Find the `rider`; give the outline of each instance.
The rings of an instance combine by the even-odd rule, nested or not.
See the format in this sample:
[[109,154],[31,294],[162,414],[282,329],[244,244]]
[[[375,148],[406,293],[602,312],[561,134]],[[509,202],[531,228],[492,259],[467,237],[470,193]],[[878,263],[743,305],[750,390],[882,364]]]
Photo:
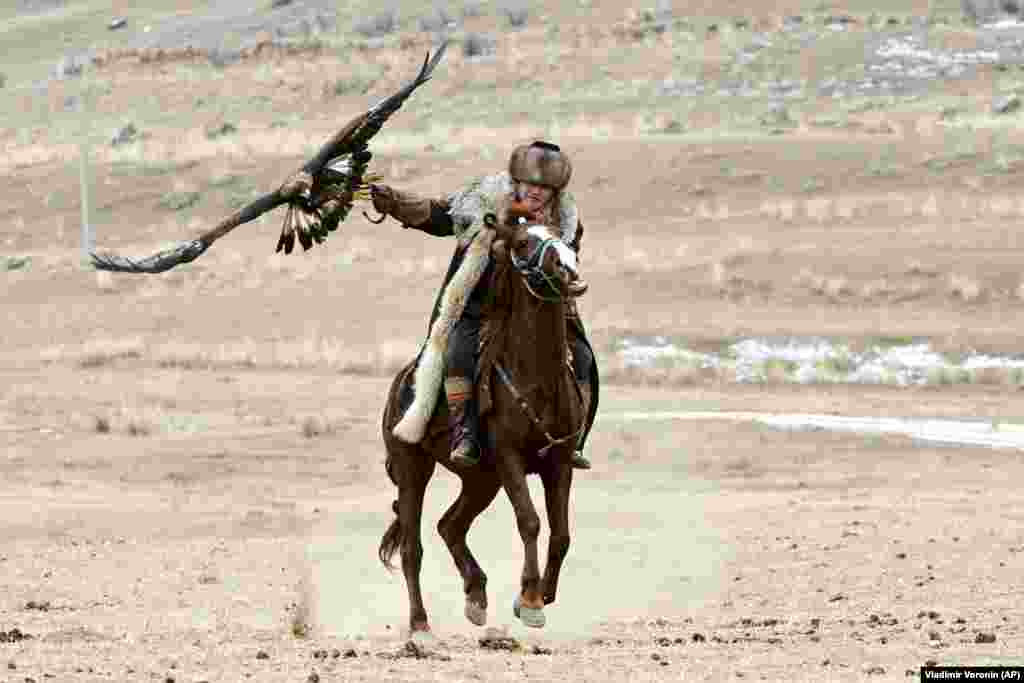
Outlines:
[[[372,185],[372,201],[377,212],[396,218],[405,228],[414,228],[435,236],[455,235],[458,244],[431,318],[431,330],[438,316],[444,294],[454,280],[462,281],[457,275],[466,258],[471,243],[483,224],[483,215],[496,207],[501,199],[513,196],[533,212],[534,221],[559,229],[561,238],[578,254],[583,231],[573,195],[566,189],[573,171],[569,158],[558,146],[547,142],[538,141],[517,147],[512,153],[506,172],[479,178],[460,191],[439,199],[421,197],[383,185]],[[479,420],[473,386],[479,354],[479,338],[487,275],[486,271],[474,282],[459,316],[451,330],[444,353],[445,368],[444,387],[448,405],[452,463],[463,467],[476,465],[479,460]],[[596,409],[597,367],[574,302],[570,302],[566,322],[575,329],[572,352],[575,376],[588,406],[587,426],[572,457],[573,467],[588,470],[592,464],[582,455],[582,448]],[[583,280],[575,279],[571,285],[577,295],[587,288]],[[488,253],[486,269],[493,267]]]

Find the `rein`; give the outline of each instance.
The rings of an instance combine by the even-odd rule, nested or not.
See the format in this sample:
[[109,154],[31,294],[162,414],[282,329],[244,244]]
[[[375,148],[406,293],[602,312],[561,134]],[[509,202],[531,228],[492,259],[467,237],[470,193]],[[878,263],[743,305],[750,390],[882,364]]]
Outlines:
[[[584,429],[586,420],[583,421],[583,425],[573,433],[557,439],[553,437],[544,427],[536,413],[515,386],[510,376],[500,361],[495,361],[494,366],[500,378],[508,388],[521,409],[534,425],[544,436],[548,440],[548,445],[542,448],[538,453],[538,457],[545,457],[553,447],[564,444],[572,439],[577,439]],[[579,392],[579,386],[576,391]]]

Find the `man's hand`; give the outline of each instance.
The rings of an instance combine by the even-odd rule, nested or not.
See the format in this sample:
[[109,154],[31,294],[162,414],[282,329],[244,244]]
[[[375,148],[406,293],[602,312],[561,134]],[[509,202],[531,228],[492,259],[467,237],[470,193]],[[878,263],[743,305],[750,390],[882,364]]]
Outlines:
[[381,214],[387,216],[392,216],[396,206],[396,197],[393,189],[385,185],[372,184],[370,187],[372,203],[376,211]]

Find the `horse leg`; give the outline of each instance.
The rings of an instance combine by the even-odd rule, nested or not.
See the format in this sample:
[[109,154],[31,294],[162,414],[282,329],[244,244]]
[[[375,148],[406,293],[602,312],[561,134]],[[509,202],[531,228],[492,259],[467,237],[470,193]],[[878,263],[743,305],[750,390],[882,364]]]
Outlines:
[[548,548],[548,555],[542,585],[543,600],[545,605],[555,602],[560,571],[570,545],[569,516],[569,503],[573,472],[572,464],[559,461],[557,465],[544,469],[541,474],[545,492],[545,497],[550,533]]
[[524,547],[525,554],[520,593],[515,602],[513,610],[516,616],[527,626],[538,628],[544,626],[543,601],[540,586],[540,575],[538,561],[537,542],[540,530],[540,519],[530,495],[524,468],[517,453],[505,450],[496,454],[501,471],[501,480],[515,512],[517,524]]
[[500,487],[500,482],[494,472],[477,470],[463,475],[460,494],[438,523],[438,531],[447,544],[455,564],[463,579],[466,598],[465,615],[470,622],[481,627],[486,623],[486,611],[488,604],[486,593],[487,578],[469,549],[466,540],[469,529],[476,517],[492,503]]
[[409,453],[404,456],[407,469],[399,484],[399,494],[397,508],[398,520],[401,526],[401,548],[402,566],[407,588],[410,607],[410,635],[414,637],[419,633],[429,633],[430,629],[427,614],[423,603],[420,578],[423,550],[421,536],[421,520],[426,487],[434,471],[435,461],[428,453]]

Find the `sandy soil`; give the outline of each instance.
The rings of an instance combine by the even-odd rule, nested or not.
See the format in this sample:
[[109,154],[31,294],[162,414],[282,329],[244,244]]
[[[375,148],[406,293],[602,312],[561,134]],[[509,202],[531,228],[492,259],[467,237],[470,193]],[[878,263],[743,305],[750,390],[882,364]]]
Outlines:
[[[191,265],[154,278],[99,275],[77,264],[77,168],[64,142],[5,128],[0,234],[5,257],[29,256],[28,266],[0,271],[4,317],[0,368],[0,680],[322,681],[665,680],[904,680],[924,664],[1023,663],[1024,463],[1016,451],[931,447],[899,438],[781,431],[735,422],[630,422],[625,414],[645,410],[768,410],[863,416],[1024,417],[1024,391],[1001,380],[927,388],[741,385],[690,375],[661,383],[620,370],[606,386],[589,451],[596,468],[575,479],[572,546],[546,629],[528,632],[510,614],[523,554],[507,501],[500,497],[469,538],[491,581],[490,625],[520,644],[509,650],[481,646],[482,631],[464,621],[459,580],[433,524],[454,495],[454,478],[441,471],[427,494],[424,587],[437,642],[426,650],[406,647],[404,582],[377,563],[376,544],[393,517],[378,422],[390,375],[419,344],[452,244],[354,217],[322,247],[286,258],[272,255],[279,215],[239,230]],[[892,335],[928,338],[938,349],[1020,350],[1019,165],[993,174],[962,158],[937,173],[925,161],[950,158],[952,141],[937,125],[939,107],[867,112],[859,130],[802,126],[786,135],[652,135],[632,125],[639,113],[624,107],[590,123],[604,132],[567,122],[558,138],[573,154],[586,231],[581,264],[592,287],[580,305],[604,364],[612,364],[611,344],[623,334],[663,334],[714,347],[742,335],[819,334],[864,341]],[[237,146],[218,146],[159,123],[147,127],[147,154],[95,153],[99,245],[138,255],[187,237],[224,215],[240,195],[271,187],[339,122],[337,112],[367,105],[363,95],[304,104],[309,73],[340,68],[338,57],[326,54],[241,63],[210,81],[170,66],[123,63],[104,73],[118,83],[100,102],[109,112],[133,106],[133,93],[156,93],[171,105],[238,90],[268,99],[244,121]],[[423,127],[433,103],[424,97],[391,123],[374,162],[395,186],[436,193],[499,167],[510,142],[544,133],[546,122],[439,131]],[[437,97],[456,94],[473,68],[508,88],[525,72],[550,96],[543,26],[521,32],[512,64],[460,60],[430,85]],[[397,83],[424,44],[356,57],[388,65],[381,89]],[[169,192],[199,191],[198,204],[177,214],[158,207]],[[301,133],[275,133],[272,122],[291,106],[301,108]],[[966,99],[991,96],[992,85],[985,74],[956,86]],[[642,76],[643,61],[607,62],[621,80]],[[595,3],[594,22],[622,19],[615,3]],[[900,174],[865,172],[879,158]],[[654,43],[652,63],[672,62]],[[864,132],[882,120],[890,133]]]

